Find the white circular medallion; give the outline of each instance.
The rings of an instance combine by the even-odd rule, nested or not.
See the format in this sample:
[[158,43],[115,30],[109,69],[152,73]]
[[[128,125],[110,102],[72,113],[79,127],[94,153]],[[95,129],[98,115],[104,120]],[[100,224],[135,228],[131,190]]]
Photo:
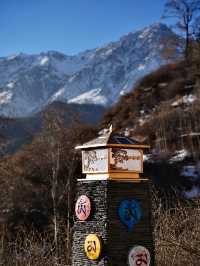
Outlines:
[[77,200],[75,207],[75,212],[77,217],[80,221],[84,221],[87,220],[91,212],[91,204],[90,199],[85,195],[81,195],[83,196],[80,196]]
[[149,251],[144,247],[142,246],[135,246],[134,249],[133,247],[129,253],[129,259],[128,257],[129,265],[130,266],[149,266],[150,264],[150,260],[151,260]]

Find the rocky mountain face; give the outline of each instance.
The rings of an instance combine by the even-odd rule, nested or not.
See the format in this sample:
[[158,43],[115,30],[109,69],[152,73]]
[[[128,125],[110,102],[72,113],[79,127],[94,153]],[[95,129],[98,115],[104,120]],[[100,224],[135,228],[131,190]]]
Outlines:
[[[86,51],[73,56],[68,56],[61,53],[52,51],[35,55],[20,54],[4,58],[0,58],[0,115],[6,117],[25,117],[30,116],[42,110],[49,104],[56,101],[78,104],[100,104],[106,106],[111,105],[117,101],[120,96],[130,91],[136,82],[142,77],[148,73],[166,63],[167,60],[163,58],[163,53],[166,48],[170,46],[171,41],[178,38],[165,24],[155,24],[142,30],[130,33],[119,40],[120,41],[110,43],[102,47],[95,49]],[[176,55],[177,57],[181,54],[177,49]]]

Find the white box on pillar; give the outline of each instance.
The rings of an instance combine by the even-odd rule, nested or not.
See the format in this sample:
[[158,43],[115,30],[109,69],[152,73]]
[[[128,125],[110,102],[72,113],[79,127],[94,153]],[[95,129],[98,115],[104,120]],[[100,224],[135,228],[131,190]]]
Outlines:
[[113,132],[109,132],[109,133],[101,136],[91,141],[86,143],[81,146],[77,146],[76,149],[82,149],[82,170],[83,174],[86,174],[86,179],[102,179],[119,180],[128,180],[139,181],[140,177],[139,174],[143,172],[143,150],[150,146],[141,144],[135,140],[129,138],[118,134]]

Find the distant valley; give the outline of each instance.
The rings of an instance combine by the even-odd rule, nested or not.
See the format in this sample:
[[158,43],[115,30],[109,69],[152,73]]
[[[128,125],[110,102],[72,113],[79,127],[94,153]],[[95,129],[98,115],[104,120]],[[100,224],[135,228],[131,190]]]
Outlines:
[[38,113],[28,117],[20,118],[10,118],[0,117],[0,137],[2,144],[0,150],[0,156],[6,154],[11,154],[20,149],[25,144],[31,143],[34,137],[41,132],[44,126],[44,121],[46,115],[53,117],[55,115],[64,123],[63,127],[67,127],[75,120],[81,123],[92,124],[90,125],[99,123],[104,113],[105,109],[103,106],[98,105],[82,104],[83,105],[75,104],[70,104],[59,102],[54,102],[49,105],[42,111]]

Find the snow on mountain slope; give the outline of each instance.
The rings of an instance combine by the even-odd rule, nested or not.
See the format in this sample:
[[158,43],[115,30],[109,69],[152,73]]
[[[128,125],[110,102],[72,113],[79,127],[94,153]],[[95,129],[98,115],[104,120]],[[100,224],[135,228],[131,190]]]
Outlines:
[[107,103],[107,98],[105,96],[101,95],[101,89],[94,89],[92,90],[91,90],[79,95],[76,97],[72,99],[68,100],[68,103],[87,104],[93,104],[106,105]]
[[[130,33],[117,41],[96,49],[86,51],[73,56],[68,56],[61,53],[52,51],[35,55],[18,54],[4,58],[0,58],[0,115],[12,117],[28,116],[41,110],[51,102],[58,101],[77,103],[90,103],[106,105],[110,105],[116,102],[122,94],[128,92],[139,79],[148,73],[166,63],[162,55],[165,47],[169,46],[171,39],[178,38],[166,25],[157,23],[140,31]],[[177,50],[177,57],[180,55]]]

